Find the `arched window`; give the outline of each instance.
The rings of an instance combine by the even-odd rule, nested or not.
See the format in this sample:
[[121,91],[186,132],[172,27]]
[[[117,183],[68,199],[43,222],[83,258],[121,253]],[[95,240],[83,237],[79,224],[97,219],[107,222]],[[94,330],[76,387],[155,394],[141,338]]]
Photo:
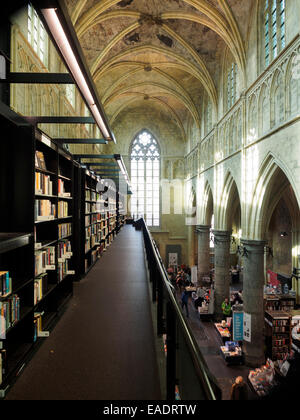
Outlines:
[[143,216],[148,226],[160,226],[160,154],[159,147],[157,142],[150,133],[145,130],[135,138],[132,144],[131,151],[131,180],[133,192],[131,200],[131,213],[135,216]]
[[265,0],[264,17],[264,52],[265,66],[267,67],[278,55],[280,51],[284,48],[286,43],[285,30],[285,0]]

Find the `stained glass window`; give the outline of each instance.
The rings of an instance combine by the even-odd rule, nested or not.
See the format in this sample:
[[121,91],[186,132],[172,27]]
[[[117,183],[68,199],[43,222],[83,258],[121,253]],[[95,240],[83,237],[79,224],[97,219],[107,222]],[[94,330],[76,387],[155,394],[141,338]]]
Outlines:
[[133,193],[131,200],[131,214],[138,217],[143,216],[146,222],[149,227],[158,227],[160,224],[160,153],[158,144],[151,134],[144,130],[132,143],[131,154],[131,181]]

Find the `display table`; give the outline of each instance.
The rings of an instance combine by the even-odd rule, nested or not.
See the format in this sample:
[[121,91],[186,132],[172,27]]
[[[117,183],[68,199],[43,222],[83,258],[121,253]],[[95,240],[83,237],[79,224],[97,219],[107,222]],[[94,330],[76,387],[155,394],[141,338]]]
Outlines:
[[221,323],[214,323],[215,327],[222,339],[225,345],[225,342],[230,341],[231,336],[229,328],[231,327],[226,323],[226,325],[224,328]]
[[227,365],[240,365],[244,363],[244,359],[242,351],[242,348],[240,347],[238,342],[226,342],[225,346],[220,346],[221,353]]
[[276,374],[273,362],[269,358],[266,364],[260,368],[250,371],[248,378],[249,383],[254,392],[261,398],[267,397],[279,384],[278,380],[276,378]]

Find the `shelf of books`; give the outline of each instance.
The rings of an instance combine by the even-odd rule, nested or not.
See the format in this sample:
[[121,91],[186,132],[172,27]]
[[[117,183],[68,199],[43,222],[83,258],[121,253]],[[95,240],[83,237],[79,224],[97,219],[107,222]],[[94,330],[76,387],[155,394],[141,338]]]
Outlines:
[[0,398],[5,396],[7,391],[44,337],[47,337],[63,305],[72,294],[73,286],[73,238],[72,234],[73,224],[73,162],[72,157],[41,132],[30,125],[7,107],[1,105],[0,122],[4,135],[0,143],[0,177],[3,181],[0,193],[1,216],[0,222]]
[[73,199],[73,189],[74,167],[71,155],[61,149],[50,139],[41,133],[36,132],[35,171],[35,224],[34,228],[35,250],[34,296],[35,312],[35,338],[43,335],[40,330],[41,326],[46,327],[55,316],[62,303],[62,296],[66,298],[72,295],[72,285],[75,272],[73,264],[73,210],[74,206]]
[[126,211],[125,207],[127,202],[127,197],[123,196],[125,195],[117,191],[117,224],[116,229],[118,234],[120,231],[126,223],[127,218]]
[[103,246],[101,243],[101,213],[99,213],[99,203],[100,195],[97,191],[97,186],[100,179],[94,174],[84,168],[82,170],[82,189],[81,212],[84,216],[81,221],[82,227],[82,242],[84,247],[82,253],[83,257],[81,267],[81,275],[85,275],[94,265],[101,255],[103,251]]
[[85,215],[81,220],[81,241],[82,245],[80,269],[81,277],[85,275],[95,264],[112,243],[117,233],[117,204],[116,193],[109,184],[107,187],[102,180],[93,173],[82,167],[81,182],[81,214]]
[[272,361],[282,360],[290,353],[291,347],[291,316],[288,312],[280,311],[269,311],[271,310],[265,312],[265,320],[266,340],[268,355]]

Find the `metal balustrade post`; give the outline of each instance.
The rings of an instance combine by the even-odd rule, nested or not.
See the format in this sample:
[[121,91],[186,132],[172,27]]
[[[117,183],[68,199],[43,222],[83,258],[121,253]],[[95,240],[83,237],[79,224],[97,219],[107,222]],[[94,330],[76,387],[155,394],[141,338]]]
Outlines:
[[166,379],[167,401],[175,401],[176,372],[176,322],[175,315],[174,311],[170,302],[167,302],[167,321],[166,325],[167,341],[167,351],[166,374]]
[[165,330],[164,321],[164,299],[163,282],[162,278],[159,277],[159,272],[157,268],[156,270],[157,284],[157,331],[158,335],[160,335],[164,334]]

